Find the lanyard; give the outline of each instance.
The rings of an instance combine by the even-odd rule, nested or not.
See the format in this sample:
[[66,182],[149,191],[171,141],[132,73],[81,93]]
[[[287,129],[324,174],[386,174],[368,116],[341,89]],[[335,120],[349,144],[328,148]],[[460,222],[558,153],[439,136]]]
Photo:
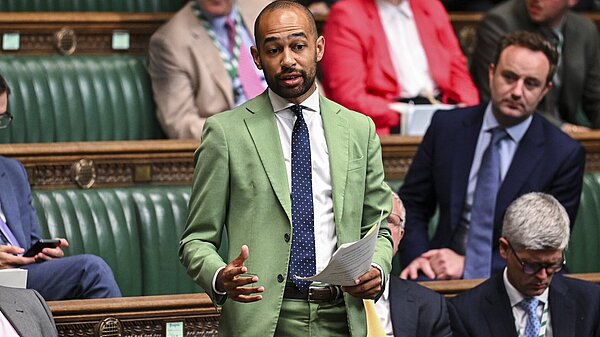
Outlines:
[[193,1],[192,6],[195,15],[199,18],[218,51],[232,82],[238,77],[238,69],[240,50],[242,38],[242,26],[239,11],[236,11],[235,20],[235,36],[233,49],[231,55],[228,55],[222,47],[217,37],[211,24],[203,15],[197,3]]

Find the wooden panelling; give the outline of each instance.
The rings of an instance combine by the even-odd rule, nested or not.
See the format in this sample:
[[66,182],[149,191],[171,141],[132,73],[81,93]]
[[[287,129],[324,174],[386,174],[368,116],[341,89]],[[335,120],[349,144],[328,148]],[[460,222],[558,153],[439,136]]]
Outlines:
[[[64,29],[70,29],[75,33],[76,45],[73,55],[92,55],[122,53],[137,55],[147,55],[148,43],[151,36],[157,28],[171,17],[174,13],[124,13],[102,12],[98,13],[90,12],[75,13],[71,12],[61,13],[57,12],[43,13],[12,13],[2,12],[0,16],[0,37],[4,37],[4,33],[20,33],[20,48],[14,51],[8,50],[0,50],[1,55],[21,54],[36,55],[61,54],[56,47],[56,34]],[[113,50],[112,45],[113,32],[125,32],[129,34],[129,48],[125,50]]]
[[[88,163],[87,174],[91,171],[95,174],[95,180],[89,187],[93,188],[136,185],[141,184],[170,185],[190,185],[193,177],[193,154],[200,141],[188,140],[150,140],[146,141],[91,142],[24,144],[5,144],[0,147],[0,155],[14,158],[20,160],[27,170],[32,188],[39,189],[77,188],[82,186],[82,177],[77,175],[77,167],[84,163]],[[391,180],[403,179],[418,148],[421,137],[388,136],[382,138],[383,159],[386,179]],[[600,130],[591,132],[575,134],[574,138],[583,144],[587,153],[587,172],[600,172]]]
[[[186,294],[179,295],[151,296],[110,299],[52,301],[48,303],[53,315],[61,337],[90,337],[103,336],[99,330],[107,327],[114,331],[120,331],[122,337],[166,337],[165,328],[168,323],[182,323],[185,336],[217,336],[219,310],[212,303],[206,294]],[[452,281],[442,281],[422,282],[421,284],[449,298],[478,285],[483,280],[454,280]],[[574,274],[569,276],[600,284],[600,273],[594,274]],[[117,334],[106,334],[106,336],[117,336]]]

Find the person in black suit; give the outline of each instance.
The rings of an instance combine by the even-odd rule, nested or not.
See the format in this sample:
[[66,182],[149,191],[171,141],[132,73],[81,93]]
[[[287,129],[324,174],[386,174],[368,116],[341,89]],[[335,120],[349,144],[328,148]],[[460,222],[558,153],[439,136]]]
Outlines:
[[[489,103],[472,107],[436,112],[414,158],[399,194],[407,210],[407,224],[406,239],[401,243],[399,252],[404,269],[400,277],[413,279],[425,276],[431,279],[462,279],[469,264],[469,249],[475,246],[467,243],[474,225],[492,232],[485,236],[492,248],[485,256],[491,265],[482,267],[488,274],[469,278],[485,278],[502,270],[505,264],[499,254],[498,245],[503,216],[508,205],[520,195],[533,191],[549,193],[558,199],[565,207],[573,225],[580,202],[585,162],[585,151],[581,145],[538,114],[535,108],[552,86],[552,79],[557,60],[557,51],[541,35],[528,32],[518,32],[506,35],[498,46],[495,60],[487,71],[492,95]],[[492,201],[483,208],[477,206],[475,195],[480,168],[490,161],[483,160],[494,131],[503,131],[509,134],[495,143],[499,153],[499,185]],[[429,222],[439,208],[439,220],[434,236],[429,238]],[[491,214],[490,222],[474,221],[471,216],[477,210],[480,214]]]
[[57,330],[51,313],[45,301],[36,290],[12,288],[0,286],[0,336],[6,337],[15,335],[25,337],[53,337],[58,336]]
[[[557,273],[562,269],[565,262],[563,254],[569,239],[569,218],[563,206],[551,195],[535,192],[523,195],[510,205],[505,215],[500,243],[500,252],[507,264],[504,272],[493,277],[476,287],[457,296],[449,301],[449,308],[453,333],[457,337],[467,336],[474,337],[512,337],[523,336],[525,331],[532,329],[531,334],[538,336],[542,333],[556,337],[571,336],[600,337],[600,285],[570,278]],[[530,315],[522,303],[532,303]]]
[[[379,300],[375,304],[376,310],[387,336],[402,337],[445,337],[452,336],[446,302],[441,295],[412,281],[404,280],[391,274],[388,280],[388,284]],[[392,233],[395,254],[404,234],[404,226],[405,210],[399,197],[393,192],[393,207],[392,212],[388,218],[388,224]]]

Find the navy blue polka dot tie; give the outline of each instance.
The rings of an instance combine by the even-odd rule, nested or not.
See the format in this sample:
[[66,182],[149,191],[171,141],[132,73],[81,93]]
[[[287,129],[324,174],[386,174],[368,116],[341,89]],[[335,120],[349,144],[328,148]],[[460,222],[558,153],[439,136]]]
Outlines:
[[292,188],[292,246],[290,262],[290,272],[294,283],[300,291],[306,292],[310,282],[304,281],[294,278],[294,276],[302,276],[300,277],[312,276],[316,273],[315,256],[314,217],[312,186],[312,174],[310,142],[308,128],[302,113],[302,106],[296,105],[289,108],[295,113],[297,118],[293,129],[291,150],[292,154],[291,176]]

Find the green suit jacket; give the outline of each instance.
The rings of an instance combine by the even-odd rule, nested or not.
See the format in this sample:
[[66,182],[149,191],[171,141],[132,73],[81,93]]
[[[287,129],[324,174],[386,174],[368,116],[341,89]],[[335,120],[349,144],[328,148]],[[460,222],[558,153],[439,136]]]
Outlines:
[[[257,274],[264,289],[263,300],[252,303],[240,303],[230,300],[225,301],[219,326],[221,336],[270,336],[274,334],[282,302],[292,240],[285,241],[284,236],[292,232],[290,191],[276,119],[266,90],[263,94],[232,110],[210,117],[205,125],[201,144],[195,155],[196,167],[186,229],[180,243],[180,259],[195,282],[208,291],[213,301],[219,302],[211,287],[216,270],[239,255],[241,245],[246,244],[249,248],[249,259],[245,262],[249,272]],[[391,193],[384,180],[380,141],[375,132],[375,125],[368,117],[346,109],[321,96],[320,107],[329,154],[335,222],[338,245],[360,239],[378,219],[382,208],[386,217],[391,209]],[[353,336],[366,336],[366,320],[361,300],[345,294],[345,300],[350,330]],[[384,274],[388,274],[391,268],[392,246],[391,236],[387,223],[381,227],[373,261],[383,268]],[[217,252],[225,229],[229,239],[227,260],[223,261]]]

